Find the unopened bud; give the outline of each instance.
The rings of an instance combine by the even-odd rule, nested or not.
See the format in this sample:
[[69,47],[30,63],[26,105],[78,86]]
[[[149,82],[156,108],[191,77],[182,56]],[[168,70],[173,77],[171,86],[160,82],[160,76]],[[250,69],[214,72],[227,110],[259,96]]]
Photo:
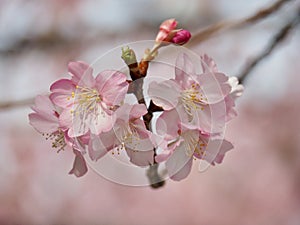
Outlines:
[[187,30],[179,30],[173,37],[171,41],[171,42],[175,44],[182,45],[186,43],[190,40],[191,36],[191,33]]
[[122,49],[122,54],[121,58],[124,60],[127,65],[129,65],[133,64],[137,62],[136,57],[134,51],[127,46],[123,48]]

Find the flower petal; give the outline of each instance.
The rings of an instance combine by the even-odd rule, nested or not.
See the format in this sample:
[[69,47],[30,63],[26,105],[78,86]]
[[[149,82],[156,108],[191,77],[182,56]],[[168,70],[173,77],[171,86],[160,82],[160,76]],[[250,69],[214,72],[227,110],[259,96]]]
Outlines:
[[67,107],[69,108],[65,108],[62,112],[59,117],[59,124],[61,128],[61,129],[66,130],[72,127],[73,121],[73,112],[72,114],[73,107]]
[[146,114],[147,113],[147,109],[145,105],[143,104],[137,104],[131,105],[126,103],[124,104],[116,110],[116,117],[121,120],[126,121],[137,119]]
[[201,64],[203,72],[204,73],[214,73],[218,72],[217,66],[215,62],[212,58],[205,54],[202,56],[201,57]]
[[193,76],[195,75],[195,69],[193,64],[191,60],[187,54],[183,53],[179,54],[176,60],[175,75],[175,79],[178,84],[184,89],[189,88],[190,86],[190,81],[193,80]]
[[79,61],[77,62],[70,62],[68,65],[68,70],[69,72],[72,76],[72,81],[77,85],[87,87],[93,87],[95,83],[95,80],[92,74],[93,72],[93,70],[87,63]]
[[77,177],[81,177],[82,176],[88,171],[87,166],[84,158],[80,152],[76,150],[74,150],[75,158],[73,165],[73,167],[69,173],[69,174],[73,174]]
[[97,135],[91,134],[90,143],[89,141],[88,149],[89,155],[91,159],[96,161],[97,160],[102,157],[110,150],[113,148],[117,140],[113,132],[106,132],[108,133],[103,133],[99,135]]
[[221,163],[224,157],[226,152],[232,149],[233,149],[233,145],[229,142],[230,141],[217,139],[215,140],[210,140],[208,143],[208,145],[205,151],[206,153],[203,157],[203,159],[215,166],[215,163]]
[[226,105],[225,101],[220,101],[220,102],[210,105],[205,105],[202,110],[193,111],[193,118],[190,124],[208,133],[219,133],[224,131],[226,124],[226,118],[227,120],[226,113]]
[[244,89],[243,85],[239,84],[239,82],[237,78],[235,77],[229,77],[228,81],[232,89],[231,90],[230,96],[231,96],[234,101],[237,97],[240,97],[243,93]]
[[156,130],[158,134],[158,135],[162,136],[167,140],[171,140],[177,137],[178,135],[179,128],[180,118],[176,109],[175,109],[168,111],[164,111],[158,118],[156,122]]
[[[105,113],[101,114],[102,113],[98,113],[95,118],[94,115],[92,120],[88,119],[87,120],[88,126],[90,127],[91,133],[96,134],[96,135],[101,133],[103,132],[107,132],[112,129],[113,126],[116,120],[115,115],[109,115]],[[88,122],[89,121],[91,122]]]
[[33,113],[29,114],[29,122],[38,132],[43,133],[52,133],[58,130],[59,125],[58,124],[58,118],[53,117],[49,117],[47,114],[43,113]]
[[166,162],[166,167],[168,171],[169,177],[173,180],[179,181],[187,177],[191,170],[193,157],[187,154],[187,149],[186,151],[185,146],[186,146],[183,141],[175,150],[174,152],[169,158]]
[[98,74],[96,78],[96,84],[98,91],[102,98],[105,103],[110,106],[121,104],[119,103],[124,100],[126,94],[129,86],[127,82],[126,81],[126,75],[120,72],[111,70],[107,70]]
[[35,105],[31,107],[35,112],[41,112],[49,114],[50,115],[55,113],[51,113],[56,110],[55,109],[53,104],[49,98],[49,96],[42,95],[38,95],[35,99]]
[[155,156],[155,160],[158,164],[159,163],[166,161],[172,154],[174,152],[168,149],[163,150],[160,154],[159,154]]
[[130,120],[139,118],[144,115],[148,112],[146,106],[143,104],[136,104],[132,106],[130,113]]
[[180,88],[175,81],[171,80],[167,80],[160,83],[158,83],[154,81],[149,84],[149,88],[148,93],[149,96],[156,105],[161,107],[165,110],[170,110],[176,107],[177,103],[178,103],[178,99],[180,95]]
[[228,95],[231,91],[231,87],[228,82],[228,78],[225,74],[219,73],[203,73],[205,74],[201,74],[196,78],[200,86],[201,90],[204,95],[206,99],[202,101],[205,103],[210,104],[216,103],[224,99],[224,97]]
[[50,93],[50,98],[51,100],[54,104],[63,108],[65,108],[69,106],[74,103],[74,98],[72,98],[72,93],[75,93],[75,86],[71,80],[65,79],[60,79],[51,85],[50,89],[52,93],[51,95]]
[[126,148],[126,152],[130,159],[130,163],[131,162],[136,165],[139,166],[143,167],[148,166],[153,164],[154,158],[154,152],[153,150],[147,151],[136,151],[129,149]]

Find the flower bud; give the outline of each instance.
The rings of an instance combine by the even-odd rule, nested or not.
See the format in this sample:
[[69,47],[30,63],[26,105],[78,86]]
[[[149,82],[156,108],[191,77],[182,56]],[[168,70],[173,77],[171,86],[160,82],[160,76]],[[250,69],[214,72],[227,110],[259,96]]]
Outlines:
[[169,32],[175,29],[177,25],[177,21],[174,19],[170,19],[165,21],[160,25],[160,30],[165,30],[163,31]]
[[122,48],[122,54],[121,58],[124,60],[127,65],[129,65],[133,64],[137,62],[136,57],[134,51],[127,46],[127,47]]
[[171,42],[175,44],[182,45],[188,42],[191,37],[191,33],[187,30],[178,30],[180,31],[176,32],[171,41]]
[[169,19],[165,21],[160,25],[160,29],[157,35],[156,40],[157,42],[168,41],[172,38],[172,31],[176,28],[177,24],[177,21],[174,19]]

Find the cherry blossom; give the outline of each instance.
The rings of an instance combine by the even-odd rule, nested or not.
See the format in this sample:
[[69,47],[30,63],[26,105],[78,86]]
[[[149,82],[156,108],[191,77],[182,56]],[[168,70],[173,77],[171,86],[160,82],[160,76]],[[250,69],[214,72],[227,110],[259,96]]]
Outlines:
[[178,181],[183,179],[190,173],[192,165],[193,159],[207,160],[212,166],[216,163],[221,163],[224,157],[226,152],[233,148],[232,144],[226,140],[220,139],[195,127],[189,126],[185,126],[181,121],[180,116],[176,109],[171,109],[173,110],[163,112],[157,121],[156,127],[159,134],[164,136],[164,143],[163,141],[160,146],[164,149],[162,153],[156,156],[156,161],[161,162],[166,161],[166,168],[171,179]]
[[[205,54],[201,58],[202,73],[197,73],[193,62],[186,54],[180,53],[176,59],[174,78],[160,82],[154,81],[149,84],[148,95],[151,101],[148,105],[144,95],[142,83],[134,83],[139,78],[147,77],[149,64],[157,55],[160,48],[173,44],[182,45],[188,42],[191,37],[189,30],[177,29],[177,21],[172,18],[161,23],[153,48],[146,48],[143,58],[138,62],[136,53],[128,46],[122,49],[121,59],[127,64],[131,80],[128,80],[124,73],[109,68],[94,76],[93,68],[84,62],[69,62],[68,67],[70,78],[59,79],[50,86],[51,96],[38,96],[32,108],[34,112],[29,115],[30,124],[39,132],[52,141],[52,147],[60,151],[66,149],[72,150],[75,157],[73,167],[69,173],[79,177],[87,172],[86,158],[96,161],[103,157],[108,153],[115,155],[126,154],[133,165],[141,167],[149,167],[147,175],[151,183],[159,181],[160,186],[162,183],[158,173],[158,163],[165,162],[169,176],[174,180],[184,179],[190,172],[192,165],[193,159],[205,160],[212,165],[222,162],[226,152],[233,148],[232,144],[223,138],[223,133],[226,123],[237,115],[234,108],[236,99],[242,94],[243,88],[235,77],[229,77],[219,71],[214,60]],[[156,126],[156,133],[151,130],[153,115],[158,111],[164,111],[157,117]],[[127,92],[135,96],[136,101],[129,104],[125,98]],[[153,181],[152,173],[156,180]]]
[[141,117],[147,113],[147,109],[144,104],[139,104],[133,105],[125,104],[116,110],[116,115],[117,119],[112,130],[111,131],[102,133],[98,136],[94,135],[90,140],[89,147],[89,154],[92,160],[96,160],[104,156],[107,152],[112,151],[112,154],[120,154],[120,150],[121,151],[125,150],[130,159],[133,164],[140,166],[147,166],[153,164],[154,154],[153,150],[155,147],[153,140],[152,133],[146,129],[145,125]]
[[[32,107],[34,113],[29,114],[29,121],[32,126],[48,140],[52,140],[52,148],[57,149],[57,152],[67,149],[72,149],[75,156],[73,167],[70,172],[70,174],[74,174],[75,176],[79,177],[83,175],[87,172],[87,167],[84,159],[82,155],[82,145],[75,144],[74,140],[68,136],[67,131],[62,130],[59,124],[59,119],[60,113],[59,115],[60,108],[55,106],[51,101],[48,96],[44,96],[38,95],[35,100],[35,106]],[[83,140],[82,137],[79,137],[79,140]]]
[[128,84],[126,81],[126,75],[120,72],[111,70],[102,71],[94,79],[93,75],[93,71],[87,64],[80,62],[74,62],[69,64],[69,71],[72,75],[72,79],[62,79],[55,82],[49,89],[53,92],[50,96],[51,100],[57,105],[63,108],[63,109],[60,119],[60,123],[63,128],[68,130],[68,135],[71,137],[77,137],[85,134],[89,131],[94,134],[98,134],[102,132],[107,132],[112,128],[115,121],[114,112],[115,108],[123,101],[128,88]]
[[154,103],[166,110],[170,110],[175,108],[180,111],[182,115],[187,115],[183,118],[187,118],[186,123],[198,124],[199,128],[207,132],[218,133],[224,128],[227,113],[226,110],[226,103],[225,99],[230,93],[232,89],[228,81],[228,77],[224,73],[216,72],[212,73],[206,70],[204,70],[202,74],[196,74],[192,63],[188,56],[184,54],[182,54],[177,57],[175,72],[175,79],[167,80],[159,83],[155,81],[150,83],[148,93]]

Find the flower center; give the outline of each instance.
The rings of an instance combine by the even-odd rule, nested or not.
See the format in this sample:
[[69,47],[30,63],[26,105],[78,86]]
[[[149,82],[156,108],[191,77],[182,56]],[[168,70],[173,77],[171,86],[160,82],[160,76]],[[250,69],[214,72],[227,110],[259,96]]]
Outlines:
[[72,92],[72,98],[74,98],[76,97],[75,103],[77,103],[80,107],[83,110],[87,112],[93,112],[95,109],[98,103],[101,102],[101,98],[97,90],[85,87],[81,87],[77,85],[76,88],[77,89],[76,93],[74,92]]
[[195,152],[199,139],[194,135],[190,134],[192,133],[186,132],[182,134],[182,136],[184,140],[184,142],[183,142],[185,146],[186,155],[190,157],[192,157]]
[[198,158],[200,158],[206,155],[205,150],[207,145],[204,141],[200,140],[198,141],[200,142],[198,142],[196,147],[194,153]]
[[191,88],[184,90],[181,94],[181,100],[183,104],[185,110],[188,114],[188,115],[192,116],[192,111],[195,110],[204,110],[203,105],[205,105],[206,104],[202,101],[205,100],[207,100],[199,90],[200,85],[196,83],[195,83],[191,85]]
[[131,147],[129,148],[133,150],[137,149],[137,144],[140,139],[137,129],[133,123],[129,122],[129,124],[127,125],[122,126],[120,134],[120,141],[121,143],[116,149],[119,155],[119,151],[122,150],[126,150],[126,145],[128,145]]
[[199,158],[200,158],[203,156],[205,156],[205,150],[207,145],[206,142],[205,142],[195,134],[187,132],[186,132],[182,134],[182,136],[184,139],[184,143],[187,156],[192,157],[193,155]]
[[124,134],[122,138],[123,142],[128,144],[132,144],[134,142],[139,140],[140,139],[138,134],[137,129],[133,123],[129,122],[129,124],[124,130]]
[[96,123],[97,125],[99,117],[103,118],[106,117],[107,113],[105,110],[107,107],[105,103],[102,100],[97,90],[90,88],[86,87],[82,87],[77,85],[76,88],[76,93],[72,92],[71,97],[76,99],[74,100],[75,107],[71,110],[71,114],[82,122],[80,122],[81,127],[79,128],[85,130],[88,122],[89,123],[91,124]]

